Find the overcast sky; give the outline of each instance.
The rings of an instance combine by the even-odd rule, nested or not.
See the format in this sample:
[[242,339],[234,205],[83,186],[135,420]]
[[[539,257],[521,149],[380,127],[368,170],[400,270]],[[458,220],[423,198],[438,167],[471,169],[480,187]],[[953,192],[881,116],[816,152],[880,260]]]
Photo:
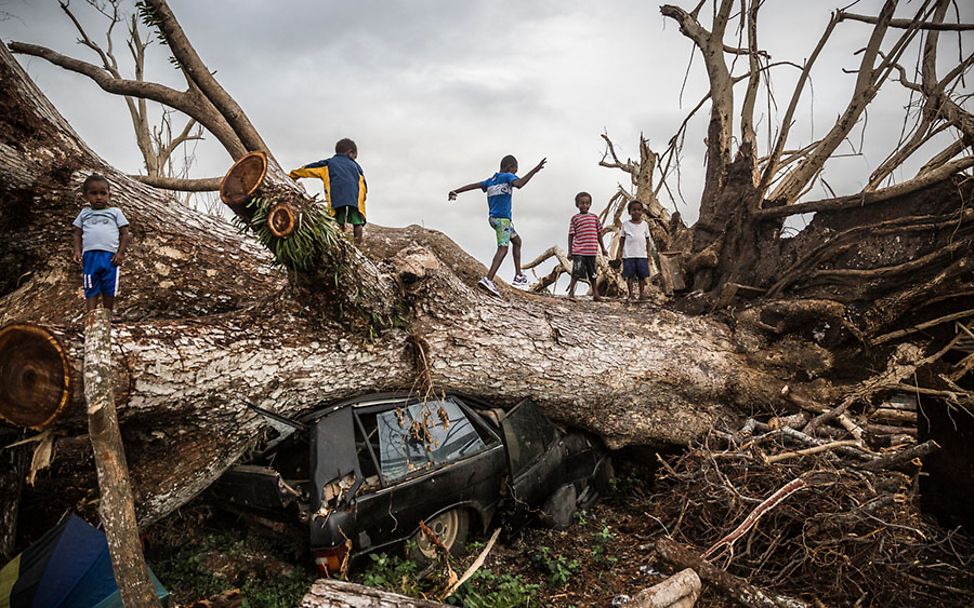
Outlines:
[[[681,103],[681,88],[692,44],[659,14],[658,4],[647,0],[377,0],[335,1],[171,0],[171,6],[202,58],[248,114],[283,166],[288,169],[331,155],[337,138],[353,137],[369,183],[369,221],[397,227],[414,223],[441,230],[486,263],[495,248],[483,194],[473,191],[448,204],[446,194],[452,188],[491,176],[503,154],[517,155],[523,173],[545,156],[549,166],[514,196],[514,223],[524,240],[526,261],[556,242],[565,246],[568,219],[575,211],[572,198],[579,189],[593,193],[598,211],[626,176],[597,166],[604,150],[599,134],[607,130],[623,156],[636,153],[640,131],[661,152],[686,113],[708,89],[699,55],[694,59]],[[137,173],[142,165],[122,99],[106,94],[84,77],[49,66],[43,60],[20,57],[25,68],[90,145],[119,169]],[[823,134],[846,105],[856,76],[841,71],[854,68],[872,26],[850,22],[840,24],[819,61],[793,131],[796,145]],[[777,60],[803,61],[814,47],[837,3],[769,0],[761,10],[759,44]],[[897,141],[907,98],[901,86],[891,81],[870,111],[864,154],[831,162],[825,178],[839,194],[856,192]],[[75,43],[76,33],[54,0],[8,0],[0,6],[13,16],[0,23],[1,38],[36,43],[94,62],[97,57]],[[702,159],[706,115],[703,111],[689,133],[682,165],[682,190],[687,202],[677,208],[693,221],[704,171]],[[199,145],[194,176],[223,175],[231,160],[214,140]],[[180,86],[165,47],[150,46],[147,78]],[[783,112],[798,71],[784,66],[771,75]],[[100,41],[104,26],[83,1],[71,4]],[[862,0],[853,10],[876,15],[881,2]],[[963,21],[974,21],[974,2],[960,2]],[[897,15],[910,16],[918,4],[904,2]],[[957,57],[957,34],[951,34],[952,56]],[[969,32],[962,37],[966,53],[973,42]],[[317,182],[307,181],[311,191],[321,191]],[[500,274],[510,280],[509,261]],[[766,125],[760,124],[759,138],[766,138]],[[825,197],[820,187],[809,198]],[[122,61],[122,38],[115,45]]]

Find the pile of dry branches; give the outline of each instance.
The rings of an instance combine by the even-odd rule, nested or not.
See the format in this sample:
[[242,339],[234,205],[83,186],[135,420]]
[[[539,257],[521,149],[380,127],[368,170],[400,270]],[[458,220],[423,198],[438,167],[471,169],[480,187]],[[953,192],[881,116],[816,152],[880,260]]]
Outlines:
[[[714,431],[672,463],[663,461],[656,492],[655,515],[673,540],[697,548],[701,559],[776,597],[774,601],[754,605],[956,606],[974,604],[974,543],[962,530],[945,530],[920,512],[918,492],[919,455],[937,448],[934,442],[877,453],[858,441],[821,439],[787,425],[800,426],[787,419],[769,424],[750,421],[736,433]],[[664,559],[687,567],[667,552],[665,542],[656,544]]]

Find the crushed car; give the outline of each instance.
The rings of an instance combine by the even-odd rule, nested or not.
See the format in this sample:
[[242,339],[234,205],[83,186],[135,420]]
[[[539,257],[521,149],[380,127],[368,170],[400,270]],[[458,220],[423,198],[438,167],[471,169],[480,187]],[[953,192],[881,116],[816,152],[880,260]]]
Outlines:
[[565,431],[549,421],[530,399],[506,411],[474,397],[452,393],[424,400],[405,394],[382,393],[363,396],[325,407],[294,421],[263,412],[275,419],[279,435],[245,463],[232,466],[210,489],[221,505],[281,531],[305,531],[318,570],[325,576],[347,570],[350,558],[405,542],[409,557],[423,563],[435,559],[437,550],[460,551],[471,529],[484,533],[499,509],[522,521],[535,516],[555,527],[567,527],[575,510],[591,505],[612,478],[612,464],[600,439],[581,431]]

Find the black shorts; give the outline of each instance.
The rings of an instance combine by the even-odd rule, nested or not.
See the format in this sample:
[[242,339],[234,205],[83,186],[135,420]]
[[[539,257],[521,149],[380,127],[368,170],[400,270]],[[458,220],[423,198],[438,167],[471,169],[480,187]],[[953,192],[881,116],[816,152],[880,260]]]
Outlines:
[[623,269],[622,274],[625,279],[638,279],[640,280],[648,278],[650,274],[648,263],[648,258],[623,258]]
[[579,279],[587,279],[594,280],[596,277],[596,256],[584,255],[579,255],[575,254],[573,258],[572,278]]

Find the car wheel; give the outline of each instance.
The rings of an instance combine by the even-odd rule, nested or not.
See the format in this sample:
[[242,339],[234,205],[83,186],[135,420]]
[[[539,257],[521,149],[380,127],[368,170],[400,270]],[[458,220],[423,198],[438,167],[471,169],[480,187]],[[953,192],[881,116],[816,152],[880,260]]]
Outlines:
[[613,481],[615,477],[615,473],[614,468],[610,459],[606,458],[602,463],[594,478],[594,485],[597,492],[603,497],[607,496],[611,491]]
[[[463,509],[451,509],[436,516],[426,522],[427,527],[431,530],[442,545],[452,554],[458,553],[464,547],[469,531],[469,513]],[[421,565],[426,565],[436,560],[440,550],[424,531],[419,529],[413,538],[413,543],[407,544],[407,557]]]
[[573,515],[577,509],[578,495],[574,484],[568,483],[557,490],[546,500],[539,517],[544,525],[558,530],[563,530],[570,526]]

